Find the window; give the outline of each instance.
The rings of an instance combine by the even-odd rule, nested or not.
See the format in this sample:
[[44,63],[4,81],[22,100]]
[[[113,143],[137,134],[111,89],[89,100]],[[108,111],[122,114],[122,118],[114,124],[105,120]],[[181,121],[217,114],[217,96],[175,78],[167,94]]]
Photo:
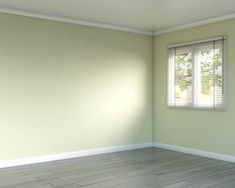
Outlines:
[[224,80],[225,74],[225,47],[225,37],[220,37],[214,39],[196,42],[189,43],[185,43],[180,45],[169,46],[168,49],[168,105],[170,107],[183,107],[198,108],[221,109],[225,108],[225,96],[224,92],[225,90],[224,86],[225,86]]

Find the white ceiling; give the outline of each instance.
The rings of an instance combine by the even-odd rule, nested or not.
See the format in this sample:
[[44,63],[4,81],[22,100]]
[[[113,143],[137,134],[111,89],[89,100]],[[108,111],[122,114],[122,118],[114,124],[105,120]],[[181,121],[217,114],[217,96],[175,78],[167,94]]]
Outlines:
[[235,13],[235,0],[0,0],[0,7],[9,9],[18,10],[26,12],[56,16],[81,20],[86,21],[119,26],[132,28],[149,31],[157,31],[187,24],[233,13]]

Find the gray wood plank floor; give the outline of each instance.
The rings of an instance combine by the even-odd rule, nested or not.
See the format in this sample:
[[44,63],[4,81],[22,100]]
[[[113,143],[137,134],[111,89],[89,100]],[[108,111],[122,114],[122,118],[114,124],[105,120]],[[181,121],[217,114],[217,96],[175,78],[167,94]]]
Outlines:
[[115,153],[65,160],[8,168],[0,169],[0,188],[59,188],[115,188],[235,188],[235,164],[181,153],[155,148],[142,149]]

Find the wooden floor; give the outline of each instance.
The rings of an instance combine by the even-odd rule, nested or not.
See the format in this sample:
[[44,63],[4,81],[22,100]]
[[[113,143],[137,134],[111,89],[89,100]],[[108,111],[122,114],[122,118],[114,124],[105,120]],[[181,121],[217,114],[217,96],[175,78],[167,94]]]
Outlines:
[[50,188],[54,187],[63,188],[75,188],[75,187],[90,188],[163,188],[235,188],[235,164],[181,153],[153,148],[146,149],[143,149],[95,156],[72,159],[17,167],[11,168],[0,169],[0,187],[9,188]]

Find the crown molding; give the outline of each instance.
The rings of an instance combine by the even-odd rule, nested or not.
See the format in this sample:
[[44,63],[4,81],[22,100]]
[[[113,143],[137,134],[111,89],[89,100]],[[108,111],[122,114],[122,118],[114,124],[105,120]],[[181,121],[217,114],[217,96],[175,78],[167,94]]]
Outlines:
[[145,35],[149,36],[153,36],[153,32],[144,30],[127,27],[120,26],[116,25],[102,23],[87,21],[85,21],[73,18],[55,15],[45,14],[28,11],[11,8],[0,6],[0,13],[3,13],[15,15],[27,17],[42,19],[54,21],[66,23],[70,23],[72,24],[99,28],[112,30],[126,32],[132,33]]
[[158,30],[154,31],[154,35],[156,36],[162,34],[168,33],[181,30],[187,29],[199,26],[210,24],[218,22],[227,20],[235,18],[235,13],[231,13],[233,14],[229,14],[225,15],[212,18],[208,19],[195,22],[187,24],[175,26],[176,27],[172,27],[165,29]]
[[209,24],[227,20],[235,18],[235,13],[233,13],[216,17],[199,21],[181,25],[176,26],[158,30],[154,31],[150,31],[133,28],[116,25],[97,22],[87,21],[81,20],[74,18],[56,15],[40,13],[12,8],[0,6],[0,13],[4,13],[9,14],[21,16],[35,18],[49,20],[58,22],[69,23],[77,25],[100,28],[105,29],[119,31],[138,34],[150,36],[155,36],[163,34],[172,32],[191,28],[195,27]]

